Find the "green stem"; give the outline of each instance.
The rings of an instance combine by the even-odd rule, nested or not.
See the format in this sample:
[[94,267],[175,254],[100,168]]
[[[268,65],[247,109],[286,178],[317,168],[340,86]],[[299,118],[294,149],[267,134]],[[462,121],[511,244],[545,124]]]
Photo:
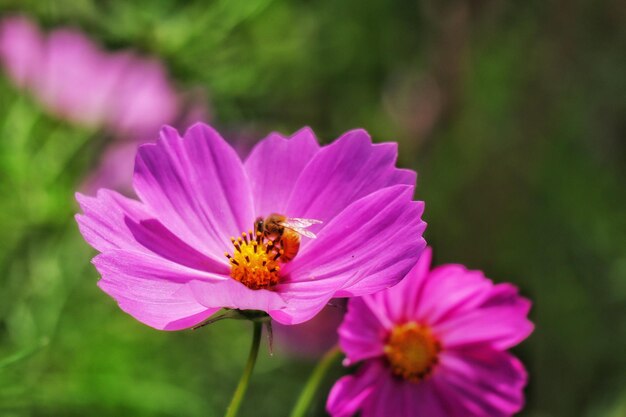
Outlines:
[[318,389],[326,374],[332,365],[340,356],[341,352],[337,346],[335,346],[325,353],[314,369],[300,395],[289,417],[304,417],[312,401],[315,397]]
[[225,417],[236,417],[242,401],[247,389],[251,375],[253,371],[258,354],[261,337],[262,326],[262,322],[258,321],[253,321],[253,337],[249,355],[244,371],[240,379],[226,412]]

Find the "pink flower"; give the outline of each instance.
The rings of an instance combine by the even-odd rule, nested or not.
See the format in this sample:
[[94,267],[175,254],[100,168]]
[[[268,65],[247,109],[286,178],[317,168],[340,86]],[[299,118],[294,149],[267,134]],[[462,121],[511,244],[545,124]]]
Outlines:
[[320,148],[312,131],[306,127],[289,138],[273,133],[256,145],[244,163],[215,130],[205,124],[196,124],[181,137],[173,128],[164,128],[157,143],[140,146],[137,156],[133,184],[140,201],[128,199],[112,191],[101,190],[95,198],[76,195],[84,213],[76,217],[85,240],[102,253],[93,260],[102,277],[98,285],[116,300],[122,309],[140,321],[158,329],[175,330],[195,326],[221,308],[264,311],[281,324],[297,324],[312,318],[333,298],[366,295],[394,285],[411,269],[425,246],[422,236],[425,224],[421,219],[424,203],[412,201],[416,173],[396,168],[397,146],[391,143],[373,144],[364,130],[349,131],[332,144]]
[[500,417],[511,416],[522,408],[524,402],[523,391],[527,378],[523,365],[505,350],[524,340],[532,331],[533,325],[527,318],[531,302],[519,296],[516,287],[510,284],[494,284],[479,271],[470,271],[459,265],[444,265],[429,271],[432,252],[428,249],[402,282],[391,289],[349,301],[347,314],[339,330],[341,348],[346,354],[345,365],[364,362],[356,374],[343,377],[334,385],[328,398],[327,409],[333,417],[350,416],[360,411],[362,417],[404,417],[417,416],[440,417]]
[[46,36],[42,34],[34,23],[23,17],[10,17],[0,21],[0,59],[9,75],[19,87],[28,89],[50,113],[74,123],[90,127],[104,127],[114,134],[131,137],[152,137],[161,125],[173,121],[177,114],[179,105],[176,92],[168,81],[164,68],[158,61],[140,58],[130,52],[109,53],[105,51],[80,32],[72,29],[56,29]]
[[345,310],[344,300],[337,300],[336,305],[329,305],[325,307],[312,319],[304,323],[296,325],[286,325],[276,324],[273,326],[274,336],[274,344],[278,350],[286,353],[291,356],[309,359],[315,359],[320,357],[329,349],[336,344],[338,339],[337,330],[342,320]]
[[14,80],[15,84],[21,87],[25,87],[37,77],[37,73],[41,71],[41,61],[43,57],[43,41],[36,25],[27,19],[19,17],[14,17],[10,18],[5,18],[0,24],[0,58],[9,76]]

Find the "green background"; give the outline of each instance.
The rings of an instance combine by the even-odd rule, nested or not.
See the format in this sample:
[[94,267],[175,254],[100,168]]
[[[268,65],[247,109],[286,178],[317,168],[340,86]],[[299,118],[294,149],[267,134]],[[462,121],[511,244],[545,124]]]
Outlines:
[[[253,132],[256,139],[273,130],[289,133],[309,124],[326,143],[352,127],[365,127],[377,141],[399,141],[401,166],[419,171],[417,198],[426,201],[427,240],[435,249],[435,263],[456,262],[481,270],[496,281],[514,281],[535,304],[531,316],[537,327],[530,339],[514,350],[529,368],[528,403],[522,417],[626,417],[626,11],[620,1],[470,0],[427,1],[349,0],[294,1],[262,0],[182,1],[1,1],[0,14],[23,12],[48,29],[64,24],[80,28],[111,50],[130,47],[162,59],[179,88],[204,87],[211,99],[215,127],[228,132]],[[105,143],[101,133],[80,129],[46,115],[30,97],[19,92],[3,74],[0,79],[0,416],[221,416],[246,359],[251,325],[237,321],[221,322],[200,331],[160,332],[142,325],[120,311],[96,286],[97,275],[89,261],[94,252],[84,243],[72,218],[77,209],[72,194],[97,162]],[[277,353],[270,357],[264,345],[241,415],[285,416],[314,363]],[[324,415],[322,398],[310,415]]]

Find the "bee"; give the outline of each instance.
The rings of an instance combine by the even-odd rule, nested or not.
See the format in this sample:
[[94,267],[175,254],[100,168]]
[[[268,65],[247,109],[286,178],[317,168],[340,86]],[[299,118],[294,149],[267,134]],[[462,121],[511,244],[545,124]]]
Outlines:
[[295,218],[289,218],[279,214],[274,213],[265,218],[259,217],[255,223],[255,229],[269,239],[275,242],[280,242],[280,246],[284,253],[280,257],[282,262],[289,262],[296,256],[299,250],[302,236],[310,238],[316,238],[315,234],[306,229],[313,225],[322,223],[321,221],[313,219]]

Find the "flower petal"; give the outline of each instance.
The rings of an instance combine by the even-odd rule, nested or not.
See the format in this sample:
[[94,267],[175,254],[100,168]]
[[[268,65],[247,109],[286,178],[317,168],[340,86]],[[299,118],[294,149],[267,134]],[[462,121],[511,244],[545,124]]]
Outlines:
[[364,402],[361,411],[361,417],[385,417],[390,416],[404,417],[404,403],[402,386],[403,382],[393,377],[389,371],[382,372],[373,391]]
[[447,264],[433,269],[428,276],[419,300],[416,304],[416,309],[413,313],[416,319],[434,326],[450,317],[454,317],[475,309],[488,297],[493,286],[492,281],[486,278],[481,271],[471,271],[461,265]]
[[407,170],[400,170],[394,167],[397,157],[397,147],[396,143],[372,144],[369,135],[363,130],[355,130],[346,133],[335,142],[322,148],[312,159],[302,172],[295,185],[287,206],[286,216],[317,219],[325,223],[312,230],[316,232],[352,203],[365,196],[383,188],[398,184],[415,185],[415,173]]
[[440,396],[435,386],[429,381],[424,381],[417,384],[394,377],[387,369],[380,377],[379,381],[372,393],[364,403],[362,407],[361,417],[412,417],[416,416],[439,417],[450,417],[445,408],[446,403]]
[[344,365],[348,366],[362,360],[382,356],[383,352],[385,339],[388,335],[389,321],[386,317],[381,317],[378,313],[380,309],[371,308],[367,301],[373,297],[371,295],[358,298],[351,298],[348,303],[348,309],[343,321],[338,330],[339,336],[339,344],[346,357],[344,361]]
[[328,413],[333,417],[348,417],[354,415],[373,392],[381,377],[384,377],[385,369],[380,361],[371,361],[363,365],[355,375],[348,375],[341,378],[334,384],[329,394],[326,406]]
[[94,199],[77,193],[76,197],[84,213],[76,216],[80,231],[88,243],[100,252],[104,252],[117,249],[122,249],[157,255],[183,265],[193,268],[210,272],[228,273],[228,266],[223,256],[215,260],[199,252],[180,239],[158,222],[143,204],[125,197],[115,192],[107,190],[101,190]]
[[450,410],[450,415],[457,417],[473,416],[478,417],[508,417],[516,413],[523,407],[524,401],[523,389],[527,381],[527,373],[519,360],[509,353],[492,350],[481,349],[460,353],[444,352],[441,356],[440,368],[434,378]]
[[[168,75],[162,63],[153,59],[142,59],[133,56],[130,64],[120,79],[115,90],[115,107],[109,110],[109,125],[121,134],[132,137],[145,138],[152,137],[164,123],[171,123],[176,117],[177,113],[181,112],[181,108],[177,94],[168,79]],[[120,59],[120,55],[105,56],[108,62],[113,63],[115,58]]]
[[333,292],[323,288],[308,288],[299,293],[294,298],[294,294],[284,293],[278,285],[275,289],[280,293],[285,303],[285,307],[274,311],[269,312],[270,316],[279,323],[286,325],[293,325],[305,322],[316,316],[330,301],[333,296]]
[[481,308],[488,308],[502,306],[507,306],[512,307],[518,310],[520,314],[525,315],[529,313],[532,303],[527,299],[520,296],[518,288],[514,285],[507,283],[502,283],[494,286],[491,290],[489,296],[481,306]]
[[174,129],[168,127],[162,128],[160,140],[155,144],[144,145],[140,147],[136,161],[134,180],[134,189],[145,204],[158,214],[158,220],[166,227],[190,245],[216,258],[223,256],[223,252],[230,247],[229,237],[249,229],[253,225],[254,218],[251,193],[243,166],[236,153],[212,128],[203,124],[196,124],[188,130],[183,140]]
[[401,388],[402,392],[402,398],[404,402],[403,414],[399,414],[399,417],[412,417],[416,416],[441,417],[450,417],[449,413],[444,409],[448,398],[442,399],[434,384],[427,380],[417,384],[406,382],[402,384]]
[[19,16],[11,16],[3,19],[0,23],[0,60],[8,74],[12,77],[14,83],[22,88],[30,85],[34,82],[36,78],[41,76],[41,69],[44,56],[44,41],[40,32],[36,25],[25,17]]
[[415,314],[421,298],[421,296],[429,276],[429,272],[432,256],[432,250],[428,246],[422,253],[419,259],[415,265],[399,283],[385,291],[371,295],[375,299],[372,304],[372,310],[377,310],[383,312],[390,322],[401,323],[416,319]]
[[155,328],[163,330],[177,330],[195,325],[202,321],[215,312],[218,308],[207,308],[196,301],[188,285],[192,280],[201,280],[205,282],[217,282],[229,278],[188,268],[149,254],[122,250],[112,250],[94,257],[93,262],[103,278],[98,283],[99,287],[116,300],[120,308],[141,322]]
[[501,306],[486,308],[481,308],[447,320],[433,327],[446,349],[463,348],[482,344],[486,344],[496,349],[507,349],[518,344],[532,333],[534,326],[526,316],[526,306],[522,304],[511,306]]
[[422,235],[425,225],[420,219],[424,203],[412,201],[412,186],[394,186],[374,193],[356,202],[330,222],[311,245],[282,269],[286,280],[274,288],[287,300],[288,306],[276,319],[284,324],[297,324],[310,319],[322,309],[331,298],[358,296],[375,292],[396,284],[415,263],[425,245]]
[[320,148],[313,132],[310,128],[303,128],[288,139],[277,133],[272,133],[256,145],[245,162],[245,167],[249,177],[254,198],[255,213],[260,216],[267,216],[273,213],[285,213],[287,201],[302,171],[306,165]]
[[276,314],[285,308],[285,302],[278,292],[267,290],[253,290],[233,279],[227,276],[226,280],[218,283],[212,283],[205,281],[194,281],[190,283],[190,287],[197,301],[201,304],[208,308],[228,308],[244,310],[259,310],[267,312],[274,319],[284,324],[291,324],[285,322],[280,319],[282,316]]
[[413,187],[398,185],[375,192],[357,201],[332,220],[320,233],[317,238],[290,263],[283,269],[285,274],[289,276],[289,281],[280,286],[283,292],[297,297],[299,293],[308,291],[313,287],[322,287],[330,291],[336,291],[335,297],[358,296],[375,292],[398,283],[415,264],[426,245],[422,235],[426,225],[421,219],[424,203],[412,201]]
[[115,249],[123,249],[145,251],[144,247],[139,244],[126,224],[126,219],[137,221],[153,218],[152,213],[141,203],[123,196],[116,192],[108,190],[99,190],[96,197],[89,197],[76,192],[76,198],[84,214],[77,214],[76,219],[81,233],[87,242],[98,251],[102,252]]

